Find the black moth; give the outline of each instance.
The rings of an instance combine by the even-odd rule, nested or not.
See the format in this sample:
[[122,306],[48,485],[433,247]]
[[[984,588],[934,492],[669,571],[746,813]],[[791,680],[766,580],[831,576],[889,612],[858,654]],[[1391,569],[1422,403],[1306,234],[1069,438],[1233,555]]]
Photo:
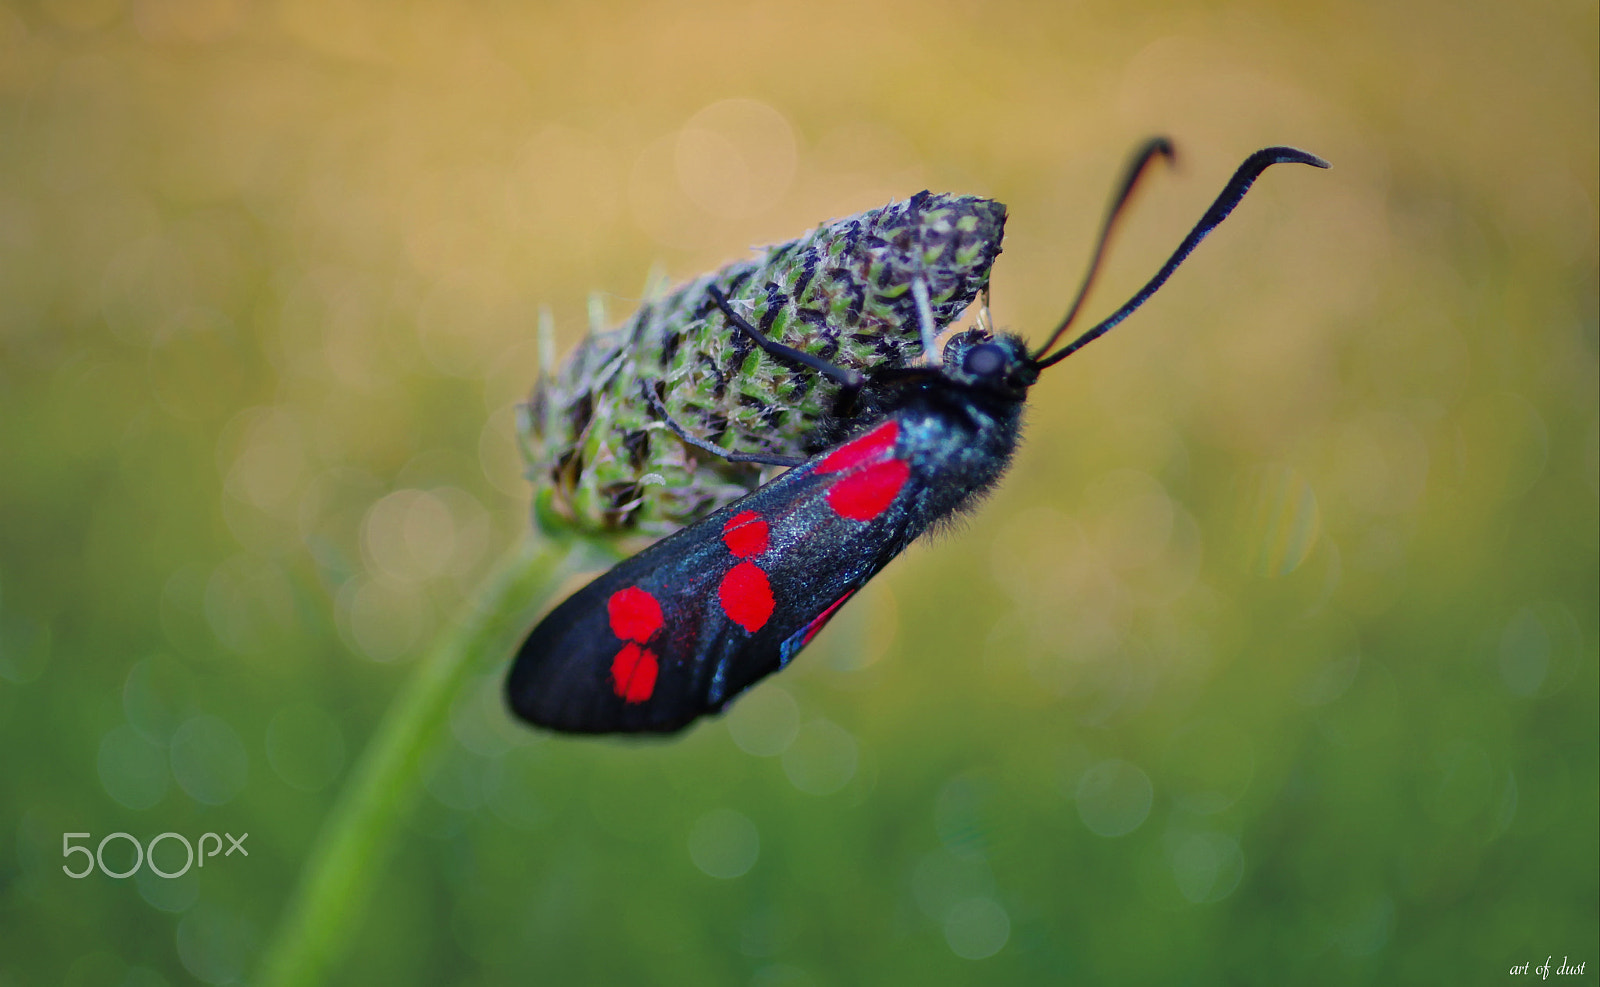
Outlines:
[[[1246,158],[1210,208],[1156,275],[1119,310],[1069,344],[1049,352],[1075,318],[1094,277],[1114,222],[1149,161],[1172,153],[1169,142],[1156,138],[1136,155],[1108,212],[1090,268],[1068,314],[1046,343],[1032,353],[1021,338],[973,327],[950,338],[937,366],[888,367],[861,376],[768,340],[712,291],[723,314],[775,358],[828,375],[842,383],[848,439],[809,460],[739,458],[793,467],[758,490],[616,565],[554,609],[521,645],[507,680],[508,701],[517,715],[537,726],[574,733],[673,732],[722,707],[754,683],[785,666],[859,589],[928,528],[969,507],[999,480],[1017,447],[1023,404],[1041,372],[1120,323],[1156,291],[1205,236],[1230,214],[1262,171],[1276,163],[1328,164],[1313,155],[1289,147],[1269,147]],[[681,439],[720,455],[724,452],[689,435],[666,419]],[[923,315],[924,347],[932,353],[931,320]],[[920,302],[927,290],[912,284]]]

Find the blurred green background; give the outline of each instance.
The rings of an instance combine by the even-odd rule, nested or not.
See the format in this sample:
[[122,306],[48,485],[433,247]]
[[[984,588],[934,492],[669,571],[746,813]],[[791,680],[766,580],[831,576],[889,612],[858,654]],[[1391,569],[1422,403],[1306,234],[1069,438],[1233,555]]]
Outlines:
[[[1597,799],[1597,476],[1597,6],[1592,3],[567,3],[550,5],[209,0],[37,0],[0,11],[0,985],[151,985],[248,981],[349,768],[430,637],[528,523],[511,420],[538,367],[532,327],[548,303],[566,346],[581,334],[595,290],[616,322],[634,306],[653,267],[683,279],[815,224],[927,188],[993,196],[1012,208],[993,293],[998,323],[1039,337],[1063,309],[1124,156],[1147,134],[1171,133],[1185,158],[1141,195],[1090,312],[1106,312],[1150,274],[1248,151],[1287,142],[1329,158],[1333,172],[1277,168],[1144,312],[1044,380],[1014,472],[967,526],[908,551],[790,668],[725,717],[664,745],[554,739],[512,725],[498,703],[501,655],[485,655],[335,975],[341,983],[991,984],[1049,982],[1195,984],[1498,982],[1522,962],[1600,963]],[[62,834],[248,833],[249,858],[217,856],[178,879],[63,875]],[[121,872],[134,852],[118,839],[104,861]]]

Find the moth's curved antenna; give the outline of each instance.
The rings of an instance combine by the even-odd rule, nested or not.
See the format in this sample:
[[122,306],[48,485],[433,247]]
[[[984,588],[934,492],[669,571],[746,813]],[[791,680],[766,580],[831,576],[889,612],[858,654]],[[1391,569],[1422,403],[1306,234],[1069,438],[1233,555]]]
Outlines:
[[1262,172],[1272,165],[1280,163],[1300,163],[1326,169],[1331,165],[1319,157],[1294,148],[1280,146],[1266,148],[1252,154],[1241,164],[1217,198],[1169,259],[1149,282],[1113,314],[1053,354],[1035,358],[1040,370],[1053,365],[1115,327],[1153,295],[1207,235],[1227,217],[1239,203]]
[[1066,314],[1046,342],[1035,351],[1032,357],[1036,360],[1044,356],[1074,322],[1096,278],[1116,222],[1148,166],[1157,157],[1163,158],[1170,164],[1176,162],[1176,151],[1170,140],[1162,135],[1148,140],[1131,158],[1118,191],[1112,198],[1087,270],[1077,293]]

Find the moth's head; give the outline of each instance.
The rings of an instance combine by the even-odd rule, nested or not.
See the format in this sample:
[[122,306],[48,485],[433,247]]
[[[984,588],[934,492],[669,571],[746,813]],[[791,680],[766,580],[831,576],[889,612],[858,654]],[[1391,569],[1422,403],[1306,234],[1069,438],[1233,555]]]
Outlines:
[[942,364],[946,377],[954,382],[1020,400],[1038,379],[1039,366],[1029,353],[1028,347],[1020,337],[1009,333],[995,334],[980,328],[970,328],[951,337],[943,349]]

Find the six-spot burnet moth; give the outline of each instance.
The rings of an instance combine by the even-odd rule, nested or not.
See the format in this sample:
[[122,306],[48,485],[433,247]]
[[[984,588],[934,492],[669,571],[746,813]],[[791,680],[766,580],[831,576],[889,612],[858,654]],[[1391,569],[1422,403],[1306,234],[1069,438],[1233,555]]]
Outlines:
[[[950,338],[937,365],[883,367],[862,374],[828,364],[769,340],[713,286],[706,289],[712,303],[753,343],[774,356],[833,379],[841,388],[845,440],[806,460],[734,453],[731,458],[793,467],[759,489],[616,565],[554,609],[525,640],[506,680],[509,703],[518,716],[538,726],[578,733],[676,732],[702,715],[719,711],[744,689],[787,664],[861,587],[923,532],[968,508],[998,481],[1017,447],[1023,402],[1040,373],[1120,323],[1160,287],[1206,235],[1228,216],[1263,170],[1277,162],[1329,166],[1306,151],[1269,147],[1246,158],[1210,208],[1152,279],[1112,315],[1058,350],[1053,348],[1072,323],[1097,272],[1106,241],[1136,181],[1153,157],[1172,153],[1166,141],[1156,139],[1137,155],[1112,203],[1087,275],[1066,317],[1044,344],[1032,352],[1020,337],[974,326]],[[913,280],[912,293],[929,353],[935,333],[926,286]],[[667,426],[686,442],[708,445],[668,417]]]
[[[921,351],[920,327],[910,284],[916,279],[926,286],[929,316],[940,331],[986,290],[1005,224],[1005,206],[990,199],[926,193],[823,225],[803,237],[771,247],[646,301],[620,329],[588,335],[554,374],[540,382],[523,412],[519,431],[536,485],[535,518],[547,530],[661,536],[747,494],[759,485],[760,465],[721,458],[723,452],[807,458],[832,443],[828,424],[838,397],[838,384],[792,363],[764,358],[750,337],[721,315],[709,292],[719,290],[771,340],[857,373],[906,364]],[[653,402],[682,427],[717,448],[714,453],[679,440],[662,427]]]

